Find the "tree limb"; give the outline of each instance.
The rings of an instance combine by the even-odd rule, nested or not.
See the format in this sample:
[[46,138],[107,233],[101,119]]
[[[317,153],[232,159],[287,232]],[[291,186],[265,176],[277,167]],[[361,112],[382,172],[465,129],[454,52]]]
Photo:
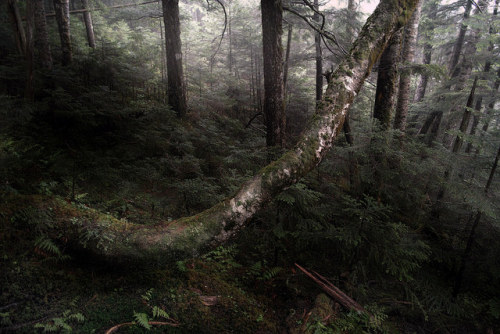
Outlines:
[[235,195],[196,215],[154,225],[140,225],[117,219],[108,214],[104,214],[92,209],[70,203],[60,198],[41,196],[27,196],[15,195],[5,196],[0,204],[0,223],[7,224],[16,213],[15,208],[29,207],[44,215],[48,218],[44,228],[49,236],[62,242],[66,241],[76,248],[84,248],[89,252],[107,259],[152,259],[165,260],[169,258],[175,260],[183,256],[195,256],[207,248],[227,241],[247,225],[251,218],[277,194],[298,181],[321,162],[342,129],[346,114],[373,66],[385,48],[392,35],[405,24],[411,15],[418,0],[382,0],[361,31],[349,54],[339,65],[334,73],[322,100],[318,104],[315,113],[310,120],[297,144],[277,160],[264,167],[249,180],[242,185]]
[[[305,21],[310,27],[321,35],[323,39],[325,38],[332,42],[333,43],[341,50],[344,55],[347,55],[348,53],[338,42],[334,34],[324,30],[322,25],[321,29],[317,27],[312,23],[306,17],[290,7],[283,6],[283,9],[299,17]],[[333,53],[334,53],[330,48],[328,49]]]

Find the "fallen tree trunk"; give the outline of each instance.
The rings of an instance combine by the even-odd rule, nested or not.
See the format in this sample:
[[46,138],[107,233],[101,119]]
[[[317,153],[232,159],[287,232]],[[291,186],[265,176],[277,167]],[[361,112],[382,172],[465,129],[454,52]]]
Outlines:
[[[316,111],[297,145],[277,160],[262,169],[251,179],[243,184],[234,197],[227,199],[211,208],[193,216],[152,226],[136,225],[103,214],[91,209],[79,207],[58,198],[33,197],[24,199],[37,210],[46,210],[50,222],[49,227],[55,236],[61,240],[67,240],[78,247],[84,247],[96,255],[112,258],[178,257],[182,254],[196,254],[205,247],[227,241],[246,225],[253,215],[283,189],[295,183],[321,162],[334,140],[342,129],[346,113],[378,58],[385,48],[391,36],[407,22],[419,0],[382,0],[375,11],[368,19],[352,48],[349,54],[334,73],[322,100],[318,103]],[[9,208],[8,200],[3,209]]]

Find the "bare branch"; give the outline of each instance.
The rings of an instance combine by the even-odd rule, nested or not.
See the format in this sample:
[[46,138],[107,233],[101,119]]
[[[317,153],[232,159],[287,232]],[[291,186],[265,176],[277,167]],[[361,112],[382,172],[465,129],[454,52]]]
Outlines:
[[[295,10],[289,7],[284,6],[283,9],[303,19],[312,29],[320,34],[324,41],[324,37],[336,45],[341,51],[344,55],[347,55],[348,53],[338,42],[334,34],[324,30],[317,27],[307,19],[307,17],[301,14]],[[335,54],[328,46],[327,47],[331,52]],[[327,45],[327,43],[324,44]]]
[[[214,0],[217,1],[219,3],[223,10],[224,14],[224,28],[217,48],[211,57],[211,61],[214,62],[212,61],[216,58],[215,57],[219,51],[225,34],[227,27],[227,20],[228,22],[227,13],[224,4],[219,0]],[[207,4],[208,2],[208,0],[207,0]]]

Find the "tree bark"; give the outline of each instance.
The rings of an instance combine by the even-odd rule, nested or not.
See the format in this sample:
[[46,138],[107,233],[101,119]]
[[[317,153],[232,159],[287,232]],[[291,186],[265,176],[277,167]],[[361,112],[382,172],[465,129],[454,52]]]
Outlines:
[[18,208],[24,204],[47,213],[50,223],[46,227],[50,235],[61,240],[70,240],[75,247],[85,247],[89,251],[109,259],[144,258],[177,259],[181,256],[197,254],[206,247],[227,241],[242,229],[254,215],[261,208],[283,189],[297,182],[322,161],[342,128],[346,113],[370,72],[392,35],[404,25],[415,8],[416,0],[401,1],[382,0],[375,11],[368,19],[352,49],[336,70],[322,100],[295,147],[287,152],[280,158],[262,169],[252,178],[243,184],[236,194],[211,208],[193,216],[154,225],[135,225],[92,210],[73,205],[62,199],[39,196],[21,197],[14,195],[0,204],[0,212],[6,212],[0,219],[9,219],[9,214],[14,206],[13,200]]
[[460,58],[465,39],[465,35],[468,28],[468,25],[464,22],[469,18],[472,7],[472,0],[468,0],[466,6],[465,11],[463,15],[463,20],[460,27],[459,34],[456,41],[454,45],[452,56],[450,60],[449,69],[449,74],[453,77],[455,77],[454,72],[456,71],[456,67]]
[[283,100],[284,96],[283,75],[282,24],[282,14],[283,12],[281,0],[261,0],[262,26],[263,43],[264,77],[264,112],[267,130],[266,131],[266,145],[270,147],[273,146],[284,146],[285,136],[286,119]]
[[[316,99],[317,103],[322,100],[323,90],[323,82],[322,59],[321,36],[319,32],[316,32],[314,36],[315,42],[315,50],[316,72]],[[320,23],[320,18],[319,14],[315,12],[313,16],[313,20]],[[319,12],[319,0],[314,0],[314,8]]]
[[72,48],[70,30],[69,4],[69,0],[53,0],[56,17],[60,39],[61,45],[62,56],[61,61],[63,66],[71,65],[72,59]]
[[468,127],[471,115],[471,109],[473,104],[476,86],[477,85],[478,77],[476,76],[472,86],[462,118],[461,123],[459,129],[459,133],[456,137],[452,149],[452,153],[456,153],[460,150],[463,143],[463,136],[466,132]]
[[285,57],[284,70],[283,78],[284,92],[284,102],[286,105],[287,87],[288,74],[289,66],[289,60],[291,45],[292,34],[293,26],[289,23],[288,29],[287,40],[287,44]]
[[25,46],[26,48],[25,53],[26,82],[24,98],[30,101],[34,101],[34,20],[33,1],[27,1],[26,6],[26,42]]
[[[475,135],[480,119],[480,114],[482,106],[483,98],[483,94],[481,94],[476,101],[475,110],[478,114],[473,116],[473,123],[470,131],[470,135],[473,136]],[[485,63],[483,74],[484,79],[490,71],[492,63],[491,62],[491,58],[488,58]],[[493,18],[498,15],[498,10],[499,0],[496,0],[493,12]],[[488,51],[492,57],[493,55],[492,53],[494,48],[494,44],[490,41],[488,48]],[[489,35],[492,36],[495,34],[495,30],[493,24],[490,24],[489,31]],[[465,151],[466,153],[470,153],[473,146],[472,142],[469,142]],[[493,85],[493,88],[495,92],[498,90],[498,85],[499,81],[497,77],[497,79]],[[486,114],[489,114],[489,110],[493,109],[494,103],[490,106],[489,105]],[[498,72],[498,73],[500,77],[500,72]]]
[[376,93],[373,117],[378,120],[382,129],[388,129],[390,126],[391,115],[395,105],[395,101],[397,90],[397,81],[398,67],[400,52],[402,30],[393,35],[387,47],[384,51],[381,57],[378,70]]
[[181,118],[185,116],[187,112],[187,102],[183,77],[182,53],[181,46],[180,32],[179,9],[178,0],[162,0],[163,12],[165,31],[167,67],[167,86],[168,103],[177,114]]
[[14,37],[18,51],[20,55],[24,55],[26,48],[26,37],[24,29],[18,7],[17,0],[7,0],[7,8],[12,26],[13,27]]
[[[89,47],[94,48],[96,47],[95,38],[92,19],[91,14],[89,10],[83,12],[83,16],[86,29],[88,43]],[[83,8],[84,9],[88,9],[89,7],[88,0],[81,0]]]
[[[482,211],[477,211],[475,219],[467,240],[467,243],[461,258],[460,266],[455,279],[452,295],[455,299],[460,292],[467,261],[470,255],[475,237],[475,233],[481,219]],[[492,167],[484,190],[487,195],[492,181],[497,168],[500,155],[500,147],[499,147]]]
[[52,57],[47,26],[44,2],[44,0],[33,0],[34,21],[35,29],[35,45],[38,51],[38,57],[41,64],[43,68],[51,70],[52,66]]
[[[400,79],[397,104],[393,128],[401,131],[405,131],[410,97],[411,69],[405,69],[401,72]],[[404,66],[410,66],[414,61],[416,43],[421,10],[422,0],[420,0],[410,20],[405,28],[402,54],[402,58],[401,60]]]

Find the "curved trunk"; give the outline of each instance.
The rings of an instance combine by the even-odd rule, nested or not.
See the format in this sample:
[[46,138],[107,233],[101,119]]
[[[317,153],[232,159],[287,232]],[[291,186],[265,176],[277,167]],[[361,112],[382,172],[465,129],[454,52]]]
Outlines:
[[[171,257],[177,258],[182,254],[194,255],[207,246],[224,242],[233,236],[249,222],[253,215],[283,189],[293,184],[318,165],[325,156],[342,128],[347,111],[392,35],[408,20],[416,4],[416,0],[400,1],[382,0],[365,25],[349,54],[334,73],[322,100],[296,146],[278,159],[259,171],[255,176],[244,184],[236,194],[211,208],[193,216],[159,224],[154,226],[143,226],[132,224],[95,211],[72,205],[61,199],[53,198],[33,197],[24,199],[28,205],[37,207],[38,212],[44,211],[50,217],[47,229],[51,228],[55,236],[61,240],[72,240],[78,247],[86,246],[88,250],[106,257],[117,258]],[[7,199],[0,209],[12,208],[13,204]],[[1,219],[8,219],[7,214]]]
[[283,100],[284,96],[283,73],[282,27],[282,14],[283,12],[281,0],[261,0],[262,25],[264,70],[264,112],[267,130],[266,131],[266,142],[267,146],[284,146],[286,120]]

